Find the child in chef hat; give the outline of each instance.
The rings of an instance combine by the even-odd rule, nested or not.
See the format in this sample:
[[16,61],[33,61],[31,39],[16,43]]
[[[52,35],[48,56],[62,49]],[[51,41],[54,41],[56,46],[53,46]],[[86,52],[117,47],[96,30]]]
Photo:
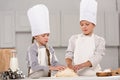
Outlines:
[[95,34],[94,33],[94,29],[96,25],[97,9],[97,4],[96,0],[81,0],[80,5],[80,27],[82,31],[82,33],[80,34],[74,35],[69,39],[69,43],[68,47],[66,51],[66,55],[65,57],[67,66],[72,69],[76,71],[79,74],[77,75],[84,76],[95,76],[96,74],[96,72],[101,70],[100,64],[99,64],[101,61],[104,54],[105,48],[105,42],[104,38],[101,37]]
[[46,77],[50,76],[51,69],[52,70],[61,70],[65,68],[63,66],[59,66],[58,60],[57,59],[55,55],[54,49],[48,45],[47,44],[49,40],[50,31],[49,18],[49,12],[47,7],[43,4],[38,4],[40,5],[36,5],[29,9],[27,14],[28,16],[29,21],[31,25],[32,38],[33,37],[35,39],[33,44],[28,48],[27,55],[27,59],[29,70],[29,77],[32,78]]

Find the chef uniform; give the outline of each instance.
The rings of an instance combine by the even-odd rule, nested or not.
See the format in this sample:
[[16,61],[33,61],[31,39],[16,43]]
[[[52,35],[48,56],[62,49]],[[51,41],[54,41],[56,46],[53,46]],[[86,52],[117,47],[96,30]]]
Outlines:
[[[92,76],[96,75],[96,72],[101,70],[100,64],[99,64],[104,54],[105,46],[105,42],[103,38],[98,36],[93,33],[92,34],[91,36],[84,35],[82,32],[81,34],[73,35],[69,40],[69,44],[67,49],[66,52],[65,58],[69,58],[72,59],[74,65],[81,64],[87,61],[90,61],[92,65],[92,67],[89,67],[81,69],[77,71],[78,75],[83,76]],[[97,2],[94,0],[82,0],[80,4],[80,21],[84,20],[94,23],[96,26],[96,22],[97,6]]]
[[[39,45],[36,41],[28,48],[27,55],[26,60],[27,58],[28,67],[30,68],[29,77],[32,78],[47,77],[48,77],[48,75],[49,71],[50,71],[48,66],[54,66],[59,65],[58,61],[55,55],[54,49],[51,47],[47,45],[48,46],[39,46]],[[48,9],[45,5],[41,4],[37,5],[36,5],[31,8],[28,11],[28,15],[27,13],[28,17],[29,21],[30,21],[32,34],[33,37],[39,35],[46,33],[50,33],[49,22],[49,13]]]

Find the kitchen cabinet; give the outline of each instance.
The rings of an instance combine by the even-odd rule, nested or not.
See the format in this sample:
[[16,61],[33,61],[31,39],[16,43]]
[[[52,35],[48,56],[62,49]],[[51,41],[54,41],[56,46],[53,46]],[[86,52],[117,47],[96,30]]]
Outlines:
[[119,56],[118,48],[116,47],[112,48],[114,47],[108,46],[107,46],[105,51],[105,55],[104,55],[100,64],[103,71],[103,69],[113,69],[114,70],[118,68],[119,67],[119,63],[118,58],[119,60],[118,54]]
[[18,32],[31,32],[30,28],[30,24],[27,16],[27,12],[25,11],[16,11],[15,14],[15,26],[16,24],[15,31]]
[[97,35],[102,37],[105,38],[105,18],[104,20],[105,13],[100,11],[100,12],[97,13],[97,24],[94,30],[94,33],[97,34]]
[[50,13],[50,37],[49,44],[55,47],[56,47],[60,46],[61,34],[60,36],[61,32],[60,24],[61,26],[60,21],[60,11],[56,10],[51,10]]
[[115,0],[118,2],[116,4],[118,12],[120,13],[120,0]]
[[[116,3],[117,5],[117,0],[96,0],[98,3],[98,11],[113,11],[113,12],[117,10]],[[119,1],[120,0],[118,0],[118,1]]]
[[106,45],[111,46],[119,46],[119,17],[118,12],[105,12],[105,33]]
[[[56,11],[58,10],[52,11],[51,9],[50,14],[50,28],[51,32],[50,35],[50,39],[49,44],[55,47],[60,47],[58,46],[65,47],[68,45],[69,38],[73,35],[75,34],[79,34],[81,33],[79,21],[79,11],[77,10],[68,10]],[[119,22],[118,24],[119,19],[118,19],[119,17],[117,12],[100,12],[102,11],[98,12],[97,17],[97,24],[95,28],[94,33],[104,38],[105,38],[106,42],[106,45],[109,46],[118,46],[119,44]],[[28,19],[25,11],[21,12],[17,12],[16,17],[16,31],[19,32],[31,32],[30,27],[29,21]]]
[[79,21],[79,11],[77,10],[65,10],[61,12],[61,46],[67,46],[68,45],[68,41],[69,39],[72,35],[81,33]]
[[0,14],[0,48],[13,47],[15,47],[15,31],[14,18],[14,13],[11,11],[1,11]]

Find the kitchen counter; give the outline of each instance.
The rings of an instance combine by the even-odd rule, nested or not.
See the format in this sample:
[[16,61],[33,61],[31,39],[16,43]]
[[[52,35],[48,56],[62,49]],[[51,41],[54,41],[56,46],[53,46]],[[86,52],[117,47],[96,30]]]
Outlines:
[[[82,76],[78,77],[42,77],[38,79],[36,79],[35,80],[116,80],[120,80],[120,76],[113,76],[103,77],[99,77],[93,76],[95,77],[89,77]],[[27,79],[21,79],[22,80],[34,80],[35,79],[32,79],[31,79],[25,78]],[[19,80],[20,80],[20,79],[19,79]]]

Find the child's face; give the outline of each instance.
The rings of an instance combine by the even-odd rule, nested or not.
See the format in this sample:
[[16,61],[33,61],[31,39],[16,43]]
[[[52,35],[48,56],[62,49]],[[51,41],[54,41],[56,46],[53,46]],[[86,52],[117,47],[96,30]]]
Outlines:
[[42,35],[35,36],[35,40],[39,43],[39,45],[45,46],[47,43],[49,39],[49,33],[44,33],[46,34],[40,34]]
[[83,33],[83,34],[87,35],[91,35],[93,32],[93,30],[95,26],[94,24],[85,20],[81,21],[80,22],[80,27]]

